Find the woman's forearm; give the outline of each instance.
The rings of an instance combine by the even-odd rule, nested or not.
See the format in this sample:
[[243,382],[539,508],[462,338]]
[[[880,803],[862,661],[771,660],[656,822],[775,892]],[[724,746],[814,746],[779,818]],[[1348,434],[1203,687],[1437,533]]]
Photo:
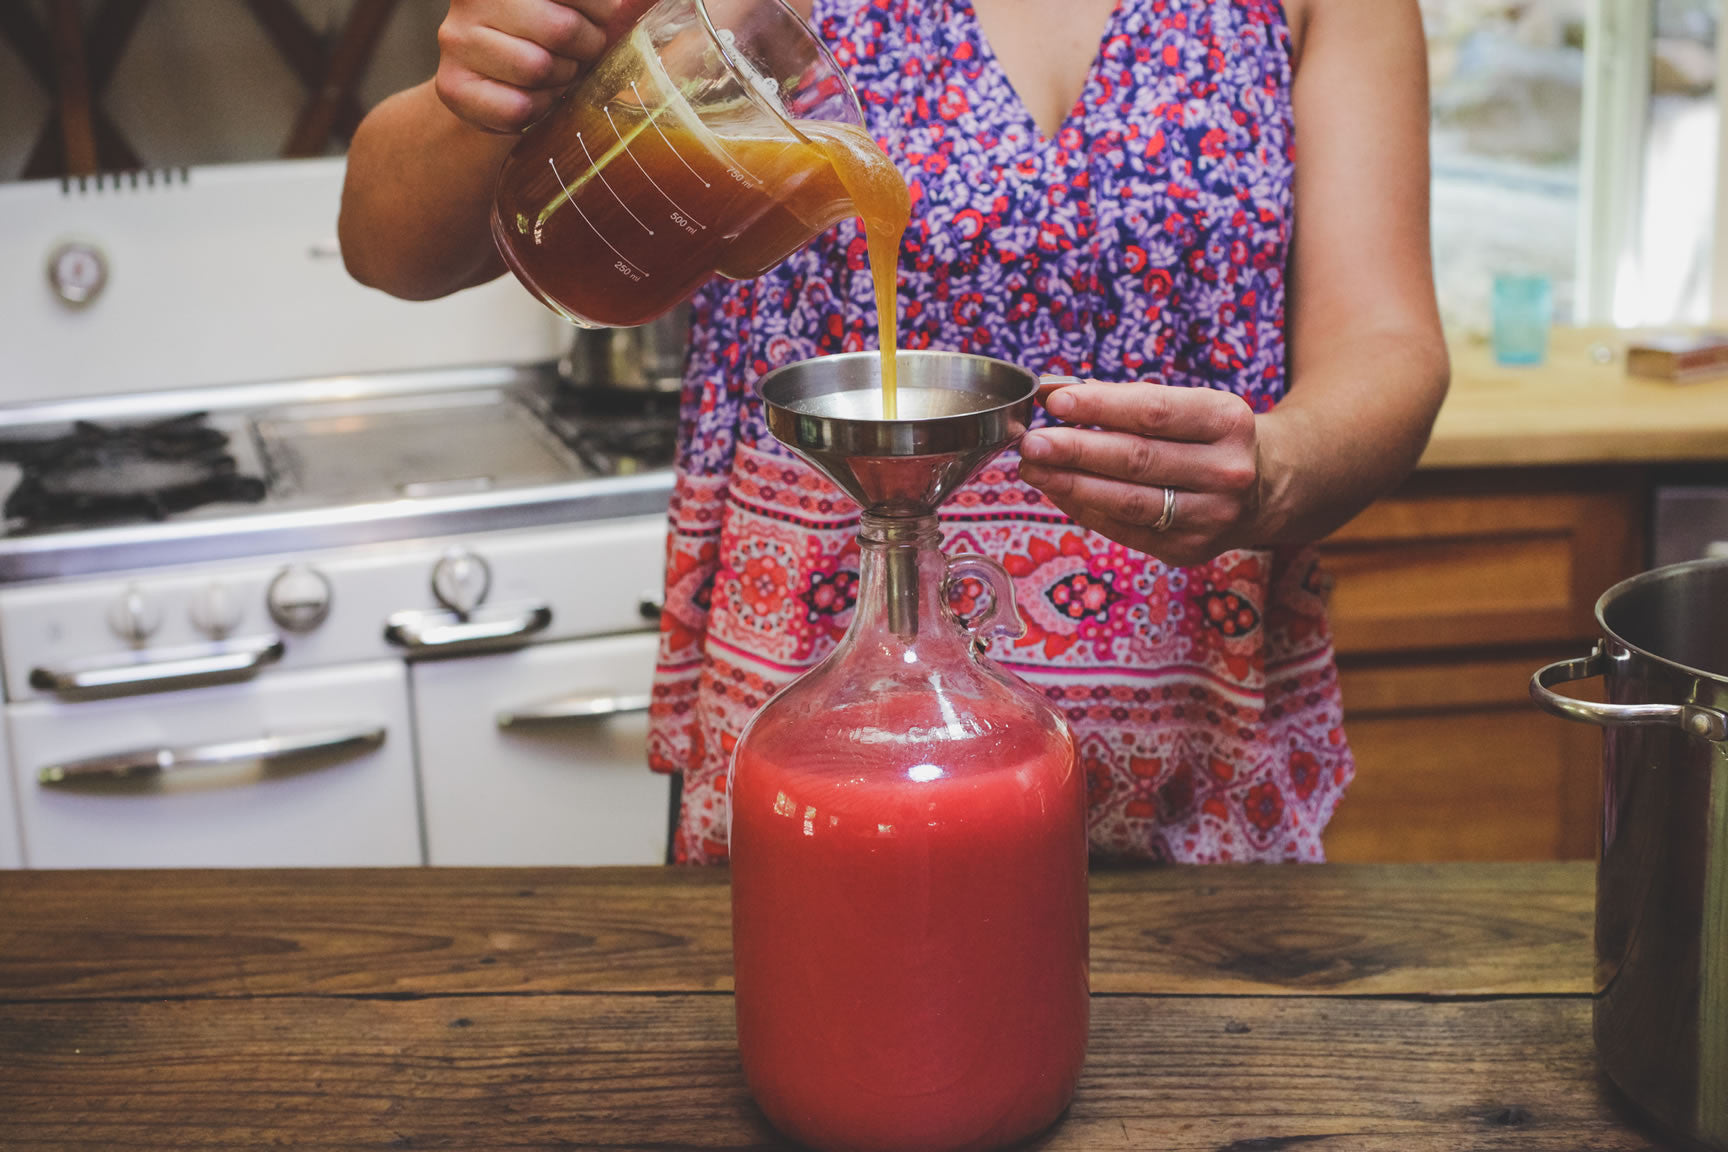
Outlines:
[[360,282],[406,299],[431,299],[489,280],[504,271],[490,234],[489,220],[497,171],[517,137],[486,132],[463,122],[445,107],[429,81],[384,100],[362,121],[350,148],[339,223],[341,249],[349,273]]
[[1273,411],[1257,419],[1262,493],[1255,535],[1267,543],[1319,539],[1404,478],[1420,456],[1447,385],[1448,369],[1430,262],[1427,83],[1420,11],[1414,0],[1308,0],[1304,42],[1292,93],[1298,142],[1294,236],[1287,283],[1288,391]]
[[1261,491],[1256,544],[1267,545],[1313,541],[1331,533],[1404,479],[1416,465],[1445,392],[1449,374],[1447,352],[1436,331],[1425,326],[1360,334],[1306,363],[1280,404],[1256,420]]

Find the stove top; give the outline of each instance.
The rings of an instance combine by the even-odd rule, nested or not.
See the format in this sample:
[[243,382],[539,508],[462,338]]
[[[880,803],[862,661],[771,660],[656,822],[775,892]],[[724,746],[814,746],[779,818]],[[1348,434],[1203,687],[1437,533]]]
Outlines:
[[255,503],[265,498],[266,485],[262,476],[241,474],[224,433],[208,425],[205,413],[191,413],[143,424],[109,425],[79,420],[64,434],[0,441],[0,459],[16,464],[20,474],[3,507],[5,520],[23,530],[79,527],[115,520],[139,519],[162,520],[170,514],[218,502]]
[[606,474],[584,464],[539,415],[507,390],[487,389],[428,395],[411,395],[288,406],[255,416],[251,428],[261,445],[278,499],[325,504],[343,504],[513,489]]
[[590,390],[560,390],[552,406],[554,422],[564,430],[569,443],[586,465],[604,475],[624,475],[670,467],[675,457],[680,398],[676,393]]
[[670,489],[677,397],[576,395],[546,366],[390,374],[124,397],[0,410],[1,582],[459,532],[664,511]]

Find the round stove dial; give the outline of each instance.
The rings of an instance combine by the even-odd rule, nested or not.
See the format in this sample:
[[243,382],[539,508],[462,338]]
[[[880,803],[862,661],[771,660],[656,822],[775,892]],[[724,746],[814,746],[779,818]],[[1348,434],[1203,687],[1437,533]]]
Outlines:
[[445,553],[435,565],[432,576],[432,590],[435,597],[441,604],[459,616],[465,617],[483,602],[489,590],[491,577],[490,569],[484,559],[470,549],[456,548]]
[[271,617],[280,626],[293,632],[307,632],[319,626],[327,617],[331,608],[332,590],[328,578],[311,566],[297,564],[284,568],[272,581],[267,590],[266,603]]
[[112,631],[128,643],[135,646],[144,644],[161,626],[163,619],[161,607],[144,594],[136,585],[129,585],[110,607],[108,621]]
[[221,640],[232,634],[241,622],[242,612],[239,601],[227,584],[219,582],[212,582],[199,591],[193,599],[190,610],[190,617],[194,626],[212,639]]
[[100,249],[90,243],[70,242],[58,246],[49,256],[48,275],[50,283],[60,300],[71,307],[80,308],[92,303],[105,286],[108,272],[106,257]]

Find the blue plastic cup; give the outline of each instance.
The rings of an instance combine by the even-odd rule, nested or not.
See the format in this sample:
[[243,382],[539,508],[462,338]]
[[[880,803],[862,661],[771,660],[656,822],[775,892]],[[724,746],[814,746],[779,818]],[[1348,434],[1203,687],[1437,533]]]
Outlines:
[[1548,278],[1540,275],[1498,274],[1494,277],[1492,297],[1492,342],[1496,361],[1503,365],[1524,366],[1541,364],[1545,360],[1553,312],[1552,286]]

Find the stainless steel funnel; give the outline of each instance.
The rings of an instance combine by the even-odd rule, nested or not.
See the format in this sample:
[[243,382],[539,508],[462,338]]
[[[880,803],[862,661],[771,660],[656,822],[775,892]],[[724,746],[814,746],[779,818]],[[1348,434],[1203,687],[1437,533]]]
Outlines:
[[[884,419],[879,354],[873,351],[821,357],[781,367],[763,376],[757,384],[772,435],[839,485],[870,516],[905,519],[933,516],[938,506],[992,457],[1017,440],[1025,431],[1038,378],[1024,368],[999,360],[961,353],[902,350],[896,355],[897,419]],[[915,634],[917,617],[915,556],[909,551],[889,564],[889,611],[891,627],[899,635]]]
[[767,423],[773,436],[832,479],[866,511],[880,516],[924,516],[932,513],[949,494],[1024,432],[1038,378],[1031,372],[1003,361],[975,355],[930,351],[901,351],[896,355],[897,419],[883,419],[879,355],[872,351],[820,357],[779,368],[763,376],[756,387],[765,404]]

